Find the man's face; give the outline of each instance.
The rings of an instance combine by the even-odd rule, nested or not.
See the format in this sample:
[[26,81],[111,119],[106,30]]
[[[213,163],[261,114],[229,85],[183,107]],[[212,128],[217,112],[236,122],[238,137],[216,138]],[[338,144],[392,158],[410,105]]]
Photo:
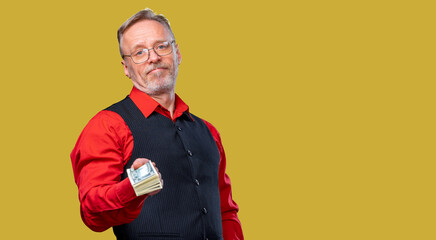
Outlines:
[[[163,56],[158,56],[154,50],[149,50],[149,58],[145,63],[135,64],[130,57],[125,57],[122,62],[126,76],[131,79],[135,87],[151,96],[174,92],[175,85],[178,72],[178,66],[181,61],[181,55],[177,46],[171,46],[174,50],[171,54]],[[164,27],[161,23],[151,20],[143,20],[132,25],[124,32],[121,44],[123,54],[129,55],[138,49],[145,48],[150,49],[154,47],[156,43],[167,41],[173,41],[172,36],[168,29]]]

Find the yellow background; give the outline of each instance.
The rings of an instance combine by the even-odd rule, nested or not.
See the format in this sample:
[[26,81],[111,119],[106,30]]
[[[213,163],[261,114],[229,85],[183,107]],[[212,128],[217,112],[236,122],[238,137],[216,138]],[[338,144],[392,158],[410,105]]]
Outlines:
[[69,155],[83,127],[98,111],[123,98],[131,90],[131,83],[122,72],[115,31],[129,17],[141,9],[149,7],[169,18],[182,54],[182,60],[176,90],[190,106],[192,112],[212,122],[220,130],[228,159],[228,173],[232,180],[234,198],[240,207],[239,216],[247,239],[436,239],[435,150],[435,5],[429,1],[174,1],[3,1],[0,6],[1,34],[1,142],[2,162],[1,187],[1,239],[113,239],[112,232],[95,233],[85,227],[80,218],[77,191],[73,178]]

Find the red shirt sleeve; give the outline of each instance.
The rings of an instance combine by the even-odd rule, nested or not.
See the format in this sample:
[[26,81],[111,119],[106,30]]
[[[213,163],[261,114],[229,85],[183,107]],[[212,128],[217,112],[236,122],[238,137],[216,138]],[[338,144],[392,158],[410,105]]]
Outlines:
[[102,111],[93,117],[82,132],[71,154],[71,158],[75,180],[79,190],[79,195],[81,215],[84,222],[88,227],[94,231],[103,231],[113,226],[128,223],[134,220],[139,214],[146,196],[137,197],[128,178],[121,181],[121,176],[125,163],[129,160],[133,145],[128,143],[134,139],[129,138],[130,131],[120,116],[114,112],[106,111]]
[[207,121],[203,120],[208,127],[214,138],[219,150],[220,155],[219,176],[219,184],[221,207],[221,212],[223,232],[223,236],[225,240],[244,240],[241,224],[237,216],[239,209],[238,205],[232,200],[231,184],[229,176],[225,173],[226,165],[226,158],[220,135],[214,126]]
[[[103,231],[111,227],[131,222],[139,215],[146,196],[137,197],[128,179],[120,181],[125,165],[130,158],[133,147],[133,138],[128,127],[119,115],[110,111],[101,111],[90,121],[82,132],[71,154],[71,158],[75,180],[79,190],[79,196],[81,215],[85,224],[93,231]],[[225,172],[226,164],[225,154],[218,131],[209,123],[204,121],[210,130],[216,142],[220,154],[219,183],[222,217],[223,235],[225,240],[234,240],[243,239],[243,235],[241,225],[237,215],[239,208],[232,198],[230,179]]]

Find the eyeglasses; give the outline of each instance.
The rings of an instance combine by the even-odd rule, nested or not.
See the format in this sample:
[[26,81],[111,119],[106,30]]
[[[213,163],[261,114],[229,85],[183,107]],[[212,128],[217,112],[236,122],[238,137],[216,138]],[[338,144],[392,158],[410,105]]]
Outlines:
[[133,51],[130,55],[124,55],[121,57],[130,57],[135,64],[139,64],[145,62],[149,59],[150,54],[150,50],[154,50],[155,53],[159,56],[163,56],[171,54],[173,50],[172,45],[175,41],[176,40],[172,40],[172,41],[159,42],[154,45],[153,48],[148,49],[144,48],[137,49]]

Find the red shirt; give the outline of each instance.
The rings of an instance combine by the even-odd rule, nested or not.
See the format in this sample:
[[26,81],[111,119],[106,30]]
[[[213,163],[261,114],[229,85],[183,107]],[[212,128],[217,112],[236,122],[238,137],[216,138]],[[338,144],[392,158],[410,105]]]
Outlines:
[[[75,180],[79,190],[80,207],[82,219],[87,226],[94,231],[103,231],[113,226],[129,223],[139,215],[143,204],[147,204],[147,195],[137,197],[128,178],[121,181],[121,175],[124,171],[124,167],[130,158],[133,148],[133,137],[128,127],[122,118],[115,112],[103,110],[91,119],[81,134],[71,154],[71,158]],[[226,164],[225,154],[218,131],[209,123],[203,120],[211,132],[216,142],[220,155],[219,180],[223,233],[224,239],[243,239],[241,225],[237,215],[239,209],[237,205],[232,199],[230,179],[225,172]],[[133,87],[129,96],[146,118],[154,111],[167,117],[174,121],[190,108],[176,95],[174,115],[172,119],[170,112],[163,107],[151,97]]]

